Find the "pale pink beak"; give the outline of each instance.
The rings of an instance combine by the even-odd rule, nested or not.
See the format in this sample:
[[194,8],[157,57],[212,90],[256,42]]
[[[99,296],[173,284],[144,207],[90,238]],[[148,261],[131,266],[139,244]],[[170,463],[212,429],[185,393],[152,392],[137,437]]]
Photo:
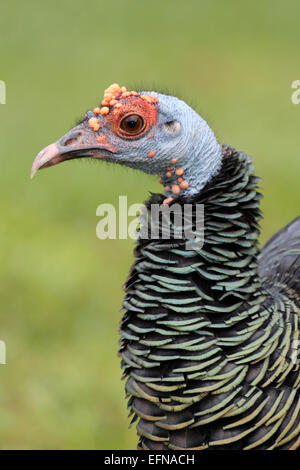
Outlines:
[[116,153],[116,149],[108,141],[103,133],[101,137],[83,124],[80,124],[71,130],[56,142],[49,145],[39,152],[33,163],[30,176],[32,178],[38,170],[52,166],[64,161],[77,158],[88,157],[102,159],[109,159],[112,155]]
[[60,154],[59,149],[57,143],[52,143],[39,152],[39,153],[35,159],[32,166],[30,175],[31,179],[39,169],[48,167],[59,163],[63,161],[64,157]]

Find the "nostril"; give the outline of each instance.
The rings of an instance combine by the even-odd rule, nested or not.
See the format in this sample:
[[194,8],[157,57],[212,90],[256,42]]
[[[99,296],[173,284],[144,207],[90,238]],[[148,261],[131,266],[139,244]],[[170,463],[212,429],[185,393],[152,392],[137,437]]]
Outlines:
[[76,142],[77,139],[75,138],[71,138],[67,139],[64,143],[63,146],[67,146],[73,144],[75,142]]
[[63,146],[69,146],[76,143],[78,141],[82,134],[81,132],[77,132],[77,133],[70,136],[63,142]]

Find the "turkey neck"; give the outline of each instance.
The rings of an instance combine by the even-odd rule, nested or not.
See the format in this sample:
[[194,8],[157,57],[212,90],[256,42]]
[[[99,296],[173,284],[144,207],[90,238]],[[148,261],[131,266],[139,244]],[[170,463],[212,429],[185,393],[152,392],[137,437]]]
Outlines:
[[[178,197],[172,202],[180,205],[189,204],[204,204],[204,243],[202,248],[189,250],[187,240],[166,240],[140,239],[136,251],[137,260],[134,267],[133,272],[126,285],[126,289],[130,292],[130,299],[125,299],[125,307],[134,307],[153,312],[164,307],[178,314],[191,315],[198,312],[209,316],[211,322],[211,314],[218,313],[214,320],[218,321],[223,315],[227,317],[237,310],[244,310],[243,305],[246,301],[250,314],[262,303],[265,297],[258,275],[257,257],[259,253],[258,244],[260,212],[259,206],[260,194],[257,190],[257,183],[261,180],[254,175],[252,162],[249,157],[227,146],[222,146],[223,158],[221,171],[197,194],[190,197]],[[146,204],[149,210],[154,204],[163,203],[164,196],[155,194]]]

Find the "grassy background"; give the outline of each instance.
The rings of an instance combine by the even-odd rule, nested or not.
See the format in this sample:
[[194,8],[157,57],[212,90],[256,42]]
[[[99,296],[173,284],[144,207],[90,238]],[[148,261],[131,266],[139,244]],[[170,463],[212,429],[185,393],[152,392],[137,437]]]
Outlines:
[[119,167],[75,161],[42,172],[31,182],[28,178],[32,160],[40,149],[65,133],[86,110],[98,104],[104,89],[111,83],[166,88],[193,103],[213,128],[220,141],[230,144],[252,156],[258,173],[263,179],[263,205],[262,242],[266,241],[274,232],[299,214],[299,187],[300,107],[291,103],[291,81],[300,79],[299,60],[299,1],[264,1],[256,2],[191,0],[184,2],[168,0],[106,2],[102,0],[77,1],[71,0],[2,2],[0,16],[0,78],[7,84],[7,105],[0,105],[1,180],[0,185],[1,232],[0,293],[1,318],[0,337],[7,345],[7,365],[0,366],[0,447],[29,449],[78,448],[127,449],[136,447],[135,429],[129,430],[117,351],[119,311],[123,296],[121,287],[132,261],[132,240],[100,241],[95,237],[96,207],[103,202],[117,203],[119,195],[128,195],[129,203],[145,201],[149,190],[160,190],[158,179]]

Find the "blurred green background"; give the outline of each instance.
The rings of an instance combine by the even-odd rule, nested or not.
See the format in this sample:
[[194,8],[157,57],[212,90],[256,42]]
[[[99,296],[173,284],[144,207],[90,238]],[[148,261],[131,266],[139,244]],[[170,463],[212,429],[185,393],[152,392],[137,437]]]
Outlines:
[[207,119],[221,143],[228,143],[252,156],[258,173],[262,178],[264,220],[262,224],[262,243],[299,213],[300,135],[300,107],[291,103],[291,82],[300,78],[299,61],[299,27],[300,5],[297,1],[264,1],[247,3],[238,1],[121,1],[28,0],[2,1],[0,15],[0,77],[7,85],[7,105],[0,105],[1,178],[0,187],[1,232],[0,337],[7,344],[7,365],[0,365],[0,449],[135,449],[137,441],[134,428],[129,431],[124,391],[117,354],[119,311],[123,296],[121,288],[133,259],[133,240],[98,240],[95,235],[97,206],[104,202],[117,204],[119,195],[128,195],[128,203],[144,202],[150,191],[161,191],[157,178],[98,162],[73,161],[41,172],[30,182],[29,175],[32,160],[41,148],[64,134],[86,110],[99,104],[104,88],[114,82],[130,87],[141,86],[146,89],[163,88],[186,99]]

